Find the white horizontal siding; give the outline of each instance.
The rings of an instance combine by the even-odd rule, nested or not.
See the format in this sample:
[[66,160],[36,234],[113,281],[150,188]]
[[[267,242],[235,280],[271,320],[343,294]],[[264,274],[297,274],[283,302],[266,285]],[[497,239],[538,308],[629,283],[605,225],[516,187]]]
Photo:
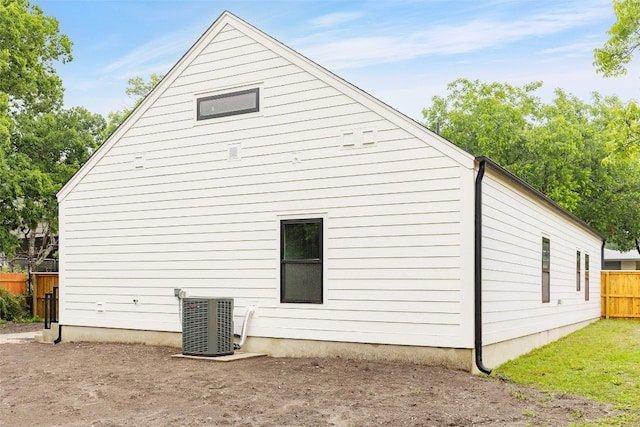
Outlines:
[[[251,185],[262,185],[268,183],[280,184],[288,181],[288,176],[291,171],[291,155],[295,146],[292,142],[285,147],[269,147],[271,154],[276,150],[282,153],[279,158],[267,159],[266,155],[252,155],[255,146],[242,148],[243,162],[226,162],[226,150],[220,150],[215,161],[195,161],[190,167],[188,163],[180,164],[170,161],[171,157],[162,157],[155,166],[150,153],[144,170],[133,170],[132,161],[113,165],[106,170],[96,169],[98,175],[78,185],[78,194],[74,193],[71,200],[85,200],[109,195],[110,189],[116,189],[118,195],[125,188],[128,194],[142,194],[177,191],[194,190],[201,188],[242,186]],[[403,173],[429,171],[428,175],[424,175],[425,179],[451,176],[451,169],[439,167],[440,157],[424,157],[424,153],[414,149],[404,149],[394,141],[388,141],[397,147],[396,151],[386,153],[388,159],[372,158],[373,152],[359,155],[357,159],[347,158],[336,149],[329,158],[318,157],[312,158],[309,152],[305,153],[304,177],[301,177],[301,182],[312,181],[319,178],[356,179],[361,176],[366,177],[371,175],[371,168],[375,168],[376,173]],[[317,167],[311,161],[330,161],[333,166],[329,171],[322,164]],[[197,158],[201,159],[208,154],[203,150]],[[256,182],[257,175],[263,177],[262,182]],[[261,173],[256,169],[265,169],[269,174]],[[307,147],[310,141],[302,141]],[[215,175],[210,172],[215,169]]]
[[[61,227],[65,233],[61,273],[63,280],[60,318],[63,324],[176,331],[181,329],[175,288],[185,289],[188,296],[234,297],[236,304],[236,330],[248,305],[258,307],[249,332],[256,336],[459,347],[470,347],[470,330],[467,320],[468,280],[460,266],[471,263],[469,252],[460,248],[469,233],[465,195],[472,181],[471,158],[465,167],[368,108],[364,102],[346,94],[232,27],[227,27],[166,86],[159,97],[121,136],[64,199],[61,205]],[[279,220],[283,218],[324,217],[324,304],[280,304]],[[196,122],[196,97],[253,85],[261,87],[261,112]],[[349,150],[341,148],[343,132],[373,130],[376,135],[376,146]],[[240,160],[227,161],[228,144],[240,143]],[[134,157],[142,156],[144,168],[135,168]]]
[[[489,344],[572,324],[599,317],[600,294],[600,239],[571,220],[526,194],[515,189],[489,170],[483,181],[483,257],[483,342]],[[590,301],[584,301],[584,283],[580,292],[576,291],[576,250],[581,252],[584,265],[584,253],[590,254]],[[542,236],[549,238],[551,243],[551,260],[550,303],[542,303]],[[584,281],[584,269],[581,274]]]
[[[149,289],[149,295],[164,301],[173,301],[173,292],[169,293],[166,291],[179,287],[188,287],[193,290],[191,297],[200,295],[194,290],[203,289],[209,291],[211,286],[218,285],[215,290],[217,296],[229,296],[240,295],[246,298],[259,298],[261,295],[252,295],[255,290],[268,290],[272,299],[274,290],[272,279],[252,279],[249,284],[240,274],[233,277],[207,277],[203,275],[187,277],[182,277],[181,272],[174,272],[166,270],[164,277],[154,277],[150,275],[133,279],[114,280],[103,275],[99,277],[86,277],[82,274],[74,274],[67,278],[65,284],[69,292],[83,294],[86,290],[88,296],[93,294],[89,291],[92,287],[97,290],[94,294],[109,295],[137,295],[141,289]],[[251,294],[245,296],[242,292]],[[89,301],[95,301],[94,297]]]
[[[376,173],[373,177],[368,175],[328,177],[324,179],[301,177],[300,181],[292,182],[286,179],[285,173],[282,180],[272,182],[256,182],[256,176],[235,179],[231,177],[225,179],[211,180],[193,185],[168,184],[151,191],[150,185],[145,187],[148,191],[129,189],[124,196],[122,189],[102,190],[102,198],[98,192],[91,197],[70,201],[72,205],[86,208],[89,212],[93,206],[107,206],[111,204],[119,206],[123,203],[139,206],[148,203],[166,203],[168,208],[173,203],[197,205],[200,200],[208,200],[214,196],[217,200],[223,198],[222,203],[232,203],[249,195],[255,198],[254,203],[260,203],[263,195],[268,194],[271,199],[276,193],[287,199],[292,192],[321,190],[326,187],[343,189],[339,196],[358,195],[365,193],[378,194],[429,190],[445,192],[449,190],[456,190],[460,177],[451,176],[452,172],[448,172],[448,177],[427,178],[422,171],[407,171],[394,171],[386,174]],[[377,185],[375,189],[362,191],[364,186]],[[325,198],[330,198],[332,194],[328,194]]]

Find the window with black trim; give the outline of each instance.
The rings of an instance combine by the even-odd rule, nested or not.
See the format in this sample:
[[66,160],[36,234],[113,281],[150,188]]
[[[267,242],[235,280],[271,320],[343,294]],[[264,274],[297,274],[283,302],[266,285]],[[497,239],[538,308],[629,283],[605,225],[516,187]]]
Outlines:
[[323,302],[323,219],[309,219],[281,220],[281,303],[315,303],[319,304]]
[[589,301],[589,255],[585,253],[585,301]]
[[259,88],[250,89],[223,94],[198,98],[197,101],[197,120],[201,120],[255,112],[259,111]]
[[542,302],[545,303],[550,302],[550,242],[549,238],[543,237],[542,240]]
[[581,289],[581,252],[577,250],[576,255],[576,291],[580,291]]

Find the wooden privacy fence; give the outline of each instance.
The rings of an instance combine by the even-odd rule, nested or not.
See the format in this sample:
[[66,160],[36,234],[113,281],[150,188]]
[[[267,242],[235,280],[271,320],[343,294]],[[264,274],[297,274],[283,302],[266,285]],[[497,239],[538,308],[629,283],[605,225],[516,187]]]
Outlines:
[[615,318],[640,319],[640,271],[601,271],[601,316],[605,318]]
[[[33,316],[44,318],[45,316],[45,294],[53,292],[53,288],[58,286],[58,273],[48,273],[42,272],[40,273],[32,273],[33,286],[32,301]],[[55,306],[58,307],[58,301],[56,301]],[[54,317],[57,318],[57,312]]]
[[6,273],[0,273],[0,288],[5,288],[10,292],[15,295],[27,295],[27,275],[24,273]]

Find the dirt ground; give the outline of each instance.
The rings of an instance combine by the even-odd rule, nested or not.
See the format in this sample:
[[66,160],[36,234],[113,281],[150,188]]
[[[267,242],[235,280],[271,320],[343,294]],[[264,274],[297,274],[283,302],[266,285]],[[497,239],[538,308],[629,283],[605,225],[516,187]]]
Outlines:
[[[612,415],[612,410],[604,405],[570,395],[550,395],[491,378],[484,378],[453,370],[412,364],[341,359],[277,358],[264,357],[225,363],[170,357],[181,352],[176,348],[129,345],[86,343],[41,344],[27,340],[0,343],[0,427],[30,426],[280,426],[565,426],[573,422],[594,420]],[[0,324],[0,334],[42,329],[42,325]]]

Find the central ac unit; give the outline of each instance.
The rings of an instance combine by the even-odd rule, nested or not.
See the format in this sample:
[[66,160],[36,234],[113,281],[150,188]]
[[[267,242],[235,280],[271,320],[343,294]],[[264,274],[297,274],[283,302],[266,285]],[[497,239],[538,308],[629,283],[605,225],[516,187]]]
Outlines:
[[211,356],[229,355],[234,353],[233,299],[185,298],[182,301],[182,312],[183,316],[182,327],[182,349],[184,355]]

